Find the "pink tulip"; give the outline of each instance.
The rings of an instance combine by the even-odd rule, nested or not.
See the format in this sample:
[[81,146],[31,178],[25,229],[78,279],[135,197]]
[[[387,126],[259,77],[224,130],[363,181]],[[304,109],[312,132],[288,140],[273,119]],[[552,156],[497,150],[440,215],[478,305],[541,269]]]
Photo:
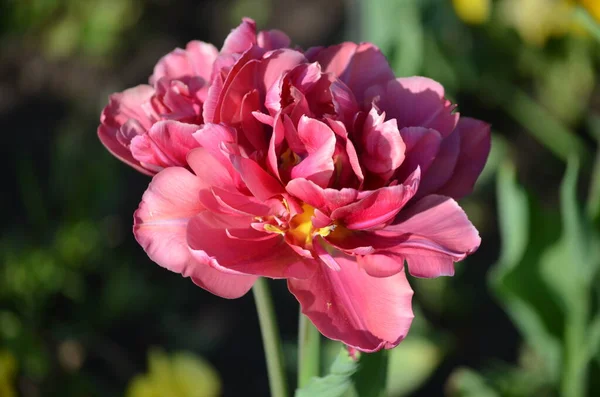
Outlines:
[[[412,290],[406,278],[405,263],[410,274],[421,278],[454,274],[454,264],[479,248],[480,236],[456,201],[470,192],[485,163],[490,149],[490,128],[485,122],[459,117],[438,83],[423,77],[395,78],[384,56],[374,45],[347,43],[303,52],[288,48],[289,42],[282,33],[254,35],[254,25],[246,19],[227,39],[220,55],[206,49],[212,58],[190,56],[191,49],[176,51],[162,60],[153,75],[154,87],[142,86],[115,96],[105,115],[101,133],[110,150],[129,163],[150,172],[165,168],[154,177],[135,214],[134,235],[153,261],[188,278],[206,290],[226,298],[244,296],[258,277],[284,278],[306,314],[324,335],[365,352],[394,347],[407,335],[413,316],[411,306]],[[171,104],[157,111],[167,96],[158,96],[158,81],[166,87],[181,86]],[[185,79],[175,72],[186,69]]]

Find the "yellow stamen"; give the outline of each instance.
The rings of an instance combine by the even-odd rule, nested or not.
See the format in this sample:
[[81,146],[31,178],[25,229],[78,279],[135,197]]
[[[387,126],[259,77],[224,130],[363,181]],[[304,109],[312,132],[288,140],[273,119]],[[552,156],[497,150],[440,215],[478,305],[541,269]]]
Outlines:
[[290,227],[288,231],[294,238],[297,241],[302,242],[307,246],[311,246],[313,238],[316,234],[325,237],[337,228],[337,225],[332,225],[321,228],[315,228],[312,222],[312,218],[314,215],[315,209],[311,206],[305,203],[302,206],[303,212],[294,216],[290,223]]
[[301,241],[308,245],[312,243],[312,233],[313,227],[311,218],[314,214],[314,208],[307,204],[302,204],[303,212],[294,216],[290,222],[290,226],[289,233],[294,236],[296,240]]
[[275,233],[283,235],[285,234],[285,231],[278,227],[270,224],[265,224],[264,226],[264,230],[270,233]]

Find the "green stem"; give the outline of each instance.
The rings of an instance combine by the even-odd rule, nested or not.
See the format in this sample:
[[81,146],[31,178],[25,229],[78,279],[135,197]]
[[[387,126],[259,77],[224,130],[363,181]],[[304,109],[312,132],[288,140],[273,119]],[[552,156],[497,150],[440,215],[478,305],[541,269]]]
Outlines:
[[268,284],[266,278],[259,278],[253,286],[253,291],[261,330],[267,365],[271,396],[274,397],[287,397],[288,393],[287,388],[287,383],[283,358],[283,354],[278,327],[276,320],[271,296]]
[[353,376],[355,386],[357,393],[360,397],[385,397],[387,394],[388,369],[389,355],[389,350],[381,350],[374,353],[361,354],[359,369]]
[[307,317],[300,312],[299,325],[298,350],[298,388],[302,388],[309,382],[311,378],[320,376],[320,333]]

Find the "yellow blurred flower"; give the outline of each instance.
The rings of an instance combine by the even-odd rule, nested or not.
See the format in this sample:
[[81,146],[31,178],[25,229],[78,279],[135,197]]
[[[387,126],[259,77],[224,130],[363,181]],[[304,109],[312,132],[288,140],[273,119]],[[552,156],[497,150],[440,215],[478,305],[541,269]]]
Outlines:
[[221,394],[221,383],[217,372],[210,364],[201,358],[186,352],[176,353],[170,356],[159,350],[150,350],[148,357],[148,373],[136,376],[130,383],[127,390],[126,397],[215,397]]
[[501,15],[506,23],[514,27],[525,42],[540,46],[544,45],[549,38],[567,34],[573,26],[572,15],[572,5],[566,0],[504,0],[500,5],[500,9]]
[[16,397],[17,395],[15,388],[15,380],[17,369],[17,365],[16,360],[10,352],[6,350],[0,350],[0,396],[5,397]]
[[466,23],[476,25],[485,23],[489,19],[491,12],[491,0],[452,0],[453,7],[458,17]]
[[503,0],[499,6],[500,15],[507,24],[515,28],[524,41],[534,45],[543,46],[550,37],[559,37],[571,33],[582,35],[587,35],[586,30],[574,17],[575,6],[579,5],[585,8],[596,20],[600,21],[600,0]]

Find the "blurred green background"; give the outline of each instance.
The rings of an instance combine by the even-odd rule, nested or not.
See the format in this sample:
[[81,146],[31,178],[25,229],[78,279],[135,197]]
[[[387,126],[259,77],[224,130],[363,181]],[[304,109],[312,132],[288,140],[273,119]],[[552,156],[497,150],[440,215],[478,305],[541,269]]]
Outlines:
[[[254,18],[261,28],[283,29],[302,48],[348,40],[374,42],[382,48],[398,76],[423,75],[440,81],[462,114],[490,121],[493,129],[493,151],[474,194],[461,202],[484,239],[480,250],[457,267],[456,277],[431,280],[412,279],[417,316],[408,338],[391,354],[389,396],[556,396],[579,397],[600,395],[600,157],[597,152],[600,135],[600,1],[596,0],[316,0],[3,0],[0,4],[0,126],[4,139],[0,147],[7,180],[0,196],[3,217],[0,238],[0,396],[130,396],[134,397],[267,396],[268,386],[259,329],[251,294],[234,302],[218,298],[150,262],[131,234],[132,215],[149,180],[107,154],[95,135],[100,113],[109,94],[146,81],[159,57],[194,38],[219,44],[244,15]],[[292,381],[296,355],[297,304],[282,282],[272,283]],[[334,358],[339,347],[331,342],[322,356],[326,367]]]

